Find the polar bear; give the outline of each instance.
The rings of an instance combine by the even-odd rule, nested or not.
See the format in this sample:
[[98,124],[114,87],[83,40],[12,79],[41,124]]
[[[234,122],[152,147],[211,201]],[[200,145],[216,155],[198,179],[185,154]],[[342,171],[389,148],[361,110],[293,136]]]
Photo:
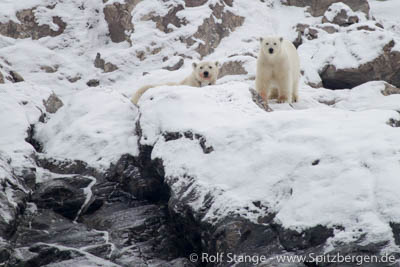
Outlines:
[[206,62],[194,63],[192,64],[193,70],[191,74],[179,83],[171,82],[163,84],[154,85],[150,85],[144,86],[137,90],[131,99],[132,103],[137,104],[140,98],[148,89],[159,86],[166,85],[186,85],[196,87],[201,87],[209,85],[214,85],[218,77],[219,71],[219,64],[217,61],[215,62],[204,61]]
[[296,49],[292,42],[285,40],[281,37],[265,37],[260,39],[260,50],[257,61],[256,84],[256,90],[267,105],[269,99],[277,98],[277,103],[282,103],[288,101],[289,103],[298,101],[298,87],[300,76],[300,60]]

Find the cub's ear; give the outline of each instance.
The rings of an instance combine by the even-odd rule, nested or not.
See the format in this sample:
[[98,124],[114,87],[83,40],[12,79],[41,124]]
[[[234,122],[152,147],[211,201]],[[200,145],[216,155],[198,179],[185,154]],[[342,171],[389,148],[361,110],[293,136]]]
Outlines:
[[280,36],[279,40],[282,44],[283,38],[284,37],[281,37]]
[[216,68],[217,67],[221,66],[220,65],[220,64],[217,60],[215,63]]
[[193,62],[192,65],[193,68],[195,69],[197,67],[197,63]]
[[263,42],[264,38],[263,37],[259,37],[259,41],[262,42]]

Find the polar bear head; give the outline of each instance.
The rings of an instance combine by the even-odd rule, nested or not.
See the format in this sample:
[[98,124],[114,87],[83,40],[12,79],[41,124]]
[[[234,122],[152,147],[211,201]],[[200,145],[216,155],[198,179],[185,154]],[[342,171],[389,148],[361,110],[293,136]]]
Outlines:
[[195,63],[192,64],[195,77],[198,81],[206,82],[209,81],[210,83],[215,81],[217,79],[219,72],[219,64],[216,60],[216,62],[203,61],[205,62]]
[[261,39],[260,37],[261,48],[263,52],[263,54],[267,57],[273,57],[279,54],[281,50],[283,39],[282,37],[262,37]]

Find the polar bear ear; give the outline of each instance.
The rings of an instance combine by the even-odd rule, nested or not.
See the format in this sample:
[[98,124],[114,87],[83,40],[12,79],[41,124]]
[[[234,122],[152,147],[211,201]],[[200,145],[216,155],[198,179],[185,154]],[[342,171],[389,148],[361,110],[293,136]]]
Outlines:
[[192,66],[194,70],[197,66],[197,63],[195,62],[194,63],[193,61]]
[[215,63],[216,68],[217,67],[221,66],[220,65],[220,64],[217,60]]
[[284,37],[281,37],[280,36],[279,40],[282,44],[283,38]]
[[264,38],[263,37],[259,37],[259,41],[262,42],[263,42]]

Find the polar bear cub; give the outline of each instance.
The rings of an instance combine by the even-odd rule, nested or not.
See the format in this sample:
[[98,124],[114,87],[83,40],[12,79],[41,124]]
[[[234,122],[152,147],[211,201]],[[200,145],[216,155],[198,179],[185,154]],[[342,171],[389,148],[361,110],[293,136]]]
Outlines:
[[260,39],[260,50],[257,61],[256,84],[256,90],[267,104],[269,99],[277,98],[277,103],[289,102],[289,103],[298,101],[298,87],[300,76],[300,60],[296,49],[292,42],[285,40],[281,37],[265,37]]
[[179,83],[171,82],[163,84],[154,85],[150,85],[144,86],[137,90],[131,99],[132,103],[137,104],[140,98],[148,89],[159,86],[166,85],[186,85],[196,87],[201,87],[209,85],[214,85],[218,77],[219,71],[219,64],[217,61],[215,62],[204,61],[206,62],[194,63],[192,64],[193,70],[191,74]]

